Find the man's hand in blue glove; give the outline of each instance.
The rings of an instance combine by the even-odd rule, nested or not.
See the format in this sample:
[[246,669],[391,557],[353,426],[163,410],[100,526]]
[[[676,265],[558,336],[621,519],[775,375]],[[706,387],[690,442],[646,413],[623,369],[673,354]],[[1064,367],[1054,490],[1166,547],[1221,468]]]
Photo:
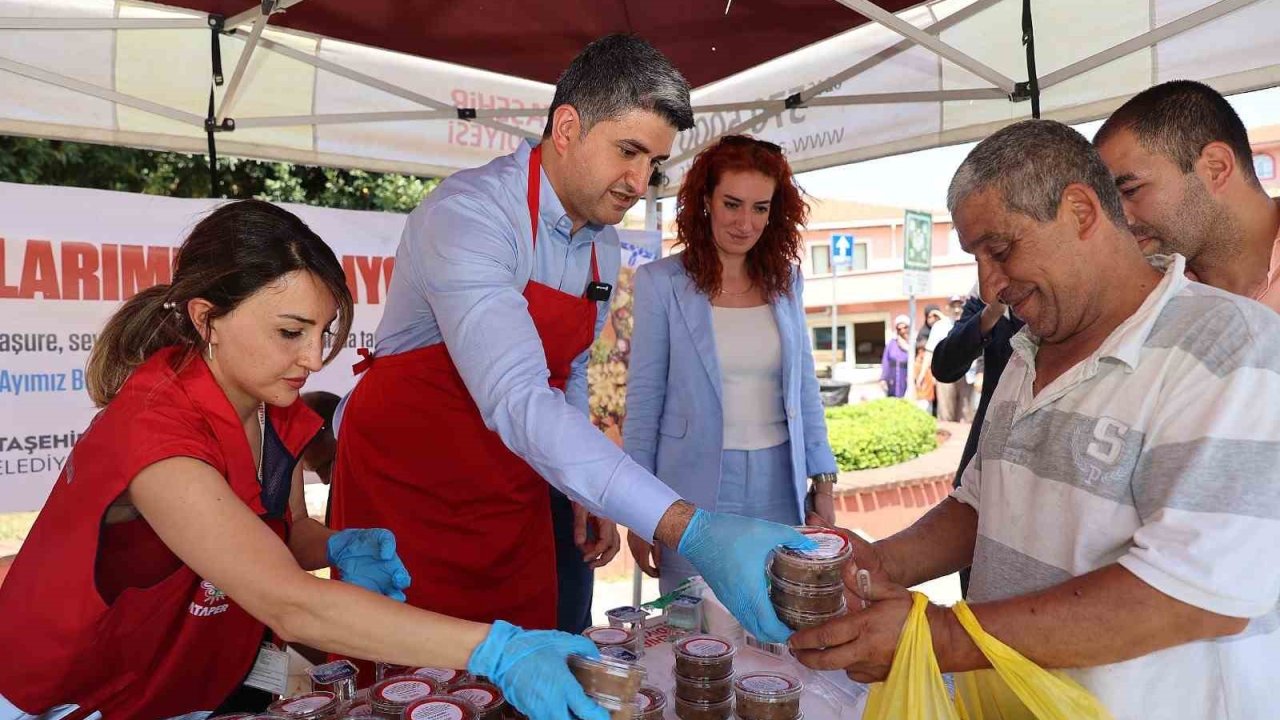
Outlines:
[[394,535],[387,529],[348,529],[337,532],[330,536],[327,545],[327,554],[330,565],[338,569],[342,581],[353,584],[402,602],[407,598],[402,590],[410,586],[410,576],[397,554]]
[[571,715],[584,720],[609,720],[609,713],[587,696],[567,666],[567,657],[572,654],[599,658],[599,650],[586,637],[553,631],[527,631],[500,620],[494,623],[485,639],[472,654],[466,669],[471,673],[487,677],[499,687],[508,701],[520,712],[533,720],[569,720]]
[[813,549],[816,544],[789,526],[731,514],[710,512],[697,509],[681,538],[677,549],[698,571],[718,598],[749,633],[761,641],[781,643],[789,638],[793,632],[779,620],[770,601],[766,578],[766,567],[770,552],[779,545],[801,549]]

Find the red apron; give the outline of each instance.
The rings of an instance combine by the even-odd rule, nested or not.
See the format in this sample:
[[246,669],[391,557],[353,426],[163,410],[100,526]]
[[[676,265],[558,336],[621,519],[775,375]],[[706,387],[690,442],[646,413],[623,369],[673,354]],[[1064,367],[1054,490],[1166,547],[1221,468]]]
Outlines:
[[162,718],[215,708],[241,684],[254,661],[267,629],[222,592],[181,563],[142,519],[100,527],[102,514],[142,468],[167,457],[184,456],[203,460],[224,475],[235,493],[283,539],[289,529],[288,486],[296,459],[322,423],[302,402],[287,408],[270,408],[261,483],[240,421],[203,361],[195,356],[176,374],[169,365],[176,348],[158,352],[135,371],[120,393],[80,438],[0,591],[0,646],[18,652],[22,662],[9,663],[0,675],[0,693],[21,709],[37,715],[53,705],[76,704],[81,709],[69,717],[78,719],[97,709],[107,718]]
[[[487,427],[443,343],[394,355],[369,359],[356,366],[356,373],[367,370],[346,403],[332,482],[331,523],[335,527],[385,527],[395,532],[398,552],[413,578],[406,595],[410,605],[482,623],[502,619],[527,628],[555,628],[557,583],[548,484]],[[551,386],[563,390],[571,372],[571,363],[593,343],[597,303],[530,280],[522,292],[548,362]],[[541,147],[530,153],[528,200],[534,248],[537,240]],[[599,279],[593,245],[592,272]]]

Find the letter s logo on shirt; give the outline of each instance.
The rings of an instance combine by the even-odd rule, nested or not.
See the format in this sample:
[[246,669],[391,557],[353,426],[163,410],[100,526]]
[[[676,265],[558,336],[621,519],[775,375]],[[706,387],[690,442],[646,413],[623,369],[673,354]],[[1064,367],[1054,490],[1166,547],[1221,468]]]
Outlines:
[[1094,426],[1093,436],[1095,441],[1088,444],[1086,451],[1089,456],[1107,465],[1113,464],[1118,460],[1123,449],[1124,438],[1128,431],[1129,427],[1111,418],[1101,417]]

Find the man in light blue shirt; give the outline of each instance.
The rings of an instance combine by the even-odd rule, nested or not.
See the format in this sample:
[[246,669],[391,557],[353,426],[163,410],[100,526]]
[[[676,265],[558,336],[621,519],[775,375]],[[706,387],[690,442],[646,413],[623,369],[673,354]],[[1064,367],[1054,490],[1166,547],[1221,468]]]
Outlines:
[[334,483],[334,524],[388,527],[396,534],[400,555],[414,578],[409,603],[475,620],[503,618],[536,627],[554,627],[555,565],[546,490],[548,482],[591,513],[617,521],[643,536],[679,548],[748,631],[767,641],[782,641],[789,635],[769,604],[764,574],[768,553],[779,544],[802,546],[808,542],[792,529],[772,523],[695,509],[631,459],[592,425],[586,413],[586,352],[605,319],[609,287],[616,277],[620,250],[613,226],[640,197],[652,172],[669,154],[676,133],[693,125],[687,84],[661,53],[635,36],[614,35],[588,45],[560,79],[541,144],[523,144],[515,153],[445,180],[408,218],[370,369],[344,403]]

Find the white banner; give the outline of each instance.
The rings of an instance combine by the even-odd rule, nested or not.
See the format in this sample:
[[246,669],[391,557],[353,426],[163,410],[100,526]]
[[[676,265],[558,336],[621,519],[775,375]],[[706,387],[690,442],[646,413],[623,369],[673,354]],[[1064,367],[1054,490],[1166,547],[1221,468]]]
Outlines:
[[[152,284],[169,281],[173,250],[206,212],[223,201],[178,199],[103,191],[0,183],[0,512],[40,509],[74,442],[95,413],[84,387],[84,368],[95,336],[121,301]],[[355,323],[339,357],[309,381],[304,391],[325,390],[343,395],[354,383],[350,368],[358,358],[354,348],[373,345],[405,216],[286,205],[322,237],[342,260],[356,304]]]

